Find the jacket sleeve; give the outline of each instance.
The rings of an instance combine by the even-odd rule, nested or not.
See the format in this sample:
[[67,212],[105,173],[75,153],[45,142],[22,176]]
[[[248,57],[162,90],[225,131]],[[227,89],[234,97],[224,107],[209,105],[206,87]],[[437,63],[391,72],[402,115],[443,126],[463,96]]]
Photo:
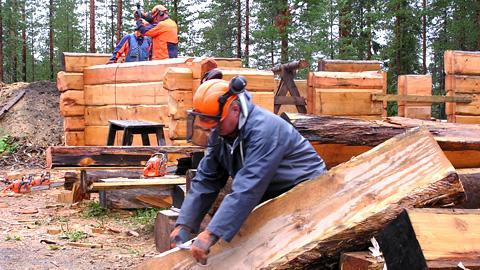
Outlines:
[[123,53],[127,54],[128,52],[128,35],[125,35],[120,41],[115,48],[110,59],[116,61]]
[[228,178],[228,174],[219,163],[214,155],[213,150],[209,149],[206,155],[201,161],[197,170],[196,176],[192,179],[189,192],[182,205],[180,213],[176,223],[176,225],[186,225],[196,234],[199,230],[200,224],[217,197],[219,192],[225,185]]
[[[138,30],[142,35],[146,35],[146,33],[147,32],[156,26],[156,25],[148,23],[143,24],[142,20],[138,20],[136,23]],[[151,36],[151,35],[147,35],[148,36],[152,37]]]
[[232,189],[232,193],[226,196],[220,206],[207,228],[211,232],[229,242],[233,238],[255,206],[259,204],[273,177],[282,160],[288,146],[281,142],[281,130],[273,125],[265,125],[269,127],[262,131],[256,130],[256,134],[252,134],[246,147],[244,165],[237,173],[233,181]]
[[165,32],[168,32],[170,28],[165,25],[165,21],[162,21],[155,25],[149,25],[145,26],[145,32],[143,34],[150,37],[154,37],[161,34]]

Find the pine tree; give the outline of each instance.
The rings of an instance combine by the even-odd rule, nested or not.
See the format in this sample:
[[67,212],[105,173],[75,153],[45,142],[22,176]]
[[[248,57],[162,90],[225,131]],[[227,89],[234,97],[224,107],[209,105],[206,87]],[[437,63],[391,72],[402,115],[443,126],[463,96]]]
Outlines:
[[4,73],[3,67],[4,63],[3,50],[3,42],[4,38],[3,33],[3,5],[2,0],[0,0],[0,82],[3,82],[4,80],[3,72]]

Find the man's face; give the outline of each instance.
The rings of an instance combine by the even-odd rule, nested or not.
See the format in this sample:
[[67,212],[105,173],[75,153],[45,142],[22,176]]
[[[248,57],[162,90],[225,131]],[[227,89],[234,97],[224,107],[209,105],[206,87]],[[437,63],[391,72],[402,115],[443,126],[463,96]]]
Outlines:
[[236,130],[238,126],[238,124],[240,113],[240,107],[238,103],[233,103],[230,107],[227,115],[221,123],[220,125],[219,134],[221,136],[227,136],[233,134]]

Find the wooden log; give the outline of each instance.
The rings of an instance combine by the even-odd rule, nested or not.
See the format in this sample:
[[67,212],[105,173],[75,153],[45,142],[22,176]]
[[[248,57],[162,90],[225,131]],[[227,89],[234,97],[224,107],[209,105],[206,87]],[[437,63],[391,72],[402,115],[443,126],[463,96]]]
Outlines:
[[65,117],[64,120],[64,131],[83,131],[85,128],[85,120],[83,116],[74,116],[70,117]]
[[310,84],[315,88],[327,89],[329,88],[352,89],[380,89],[386,91],[385,87],[386,75],[384,71],[370,71],[366,72],[313,72]]
[[155,178],[139,178],[135,179],[127,178],[112,178],[104,179],[100,182],[95,182],[91,184],[88,188],[89,191],[112,190],[143,188],[162,186],[183,185],[186,183],[185,177],[179,176],[173,176],[167,175],[167,176]]
[[480,52],[455,51],[445,51],[444,56],[444,67],[446,75],[480,75]]
[[137,196],[136,199],[144,203],[148,204],[152,207],[157,208],[168,208],[172,207],[173,203],[173,199],[171,195],[166,195],[162,196],[156,195],[142,195],[144,194]]
[[455,123],[470,124],[480,124],[480,116],[471,116],[459,115],[455,115]]
[[458,205],[454,206],[458,208],[473,209],[480,209],[480,168],[476,168],[474,169],[458,169],[457,171],[460,180],[465,191],[465,201]]
[[166,251],[170,249],[170,232],[174,229],[176,221],[179,215],[179,212],[172,209],[167,209],[158,212],[155,221],[154,229],[155,237],[155,244],[157,252],[162,252]]
[[[316,103],[315,113],[322,115],[336,115],[340,116],[361,115],[381,115],[383,109],[382,102],[374,102],[371,97],[375,90],[341,89],[315,89]],[[383,90],[378,90],[376,91],[380,92]]]
[[323,59],[318,62],[318,71],[341,72],[354,72],[373,71],[377,71],[381,70],[382,62],[378,61],[353,60],[339,60],[335,59],[329,60]]
[[178,120],[170,119],[169,126],[169,136],[171,140],[184,140],[186,139],[187,129],[187,120]]
[[[221,241],[211,248],[208,261],[209,269],[225,269],[233,265],[240,269],[297,269],[314,266],[318,269],[336,268],[341,252],[346,249],[363,248],[367,245],[371,237],[399,214],[406,207],[424,207],[431,204],[442,205],[447,202],[461,199],[462,189],[455,171],[429,132],[423,129],[407,133],[389,140],[376,148],[332,169],[323,175],[301,184],[284,194],[263,204],[254,210],[233,240],[229,243]],[[182,251],[177,248],[157,256],[141,265],[139,269],[190,269],[197,264],[188,251]],[[435,164],[435,166],[425,166],[425,164]]]
[[272,92],[276,89],[276,85],[273,72],[271,71],[264,71],[252,69],[235,69],[217,68],[222,72],[224,80],[230,80],[234,77],[240,75],[245,77],[247,81],[246,90],[253,92]]
[[106,64],[111,56],[111,54],[84,53],[72,53],[64,52],[62,56],[62,70],[66,72],[82,72],[87,67],[97,65]]
[[274,110],[274,99],[275,95],[274,92],[251,92],[252,97],[252,101],[254,104],[259,106],[271,112],[275,111]]
[[204,74],[212,69],[217,68],[217,64],[216,62],[213,58],[203,57],[198,57],[189,62],[188,65],[191,68],[192,72],[193,79],[199,79],[199,80],[203,78]]
[[445,80],[445,88],[446,92],[450,91],[454,91],[458,93],[480,93],[480,76],[457,75],[446,75]]
[[217,64],[217,67],[222,68],[222,67],[231,68],[242,68],[242,59],[240,58],[221,58],[215,57],[214,59]]
[[457,103],[455,107],[455,114],[458,115],[463,115],[480,116],[480,92],[479,90],[479,94],[461,95],[456,94],[458,95],[456,96],[468,96],[472,98],[472,102],[470,103]]
[[430,120],[431,118],[431,106],[418,106],[406,105],[404,109],[405,111],[405,117],[410,118],[417,119]]
[[431,261],[440,261],[445,265],[454,268],[461,262],[468,268],[470,263],[475,262],[476,267],[480,267],[480,210],[440,209],[410,209],[404,211],[381,232],[377,238],[388,269],[428,269]]
[[65,172],[64,177],[65,182],[64,183],[64,188],[67,190],[72,190],[74,182],[80,182],[80,174],[76,172]]
[[163,88],[163,82],[149,82],[147,83],[136,83],[114,84],[92,85],[86,85],[84,90],[85,94],[85,104],[88,106],[97,105],[167,105],[168,91]]
[[85,135],[84,131],[68,131],[64,133],[65,141],[65,145],[68,146],[84,146],[85,144]]
[[340,260],[340,268],[338,269],[345,270],[383,270],[384,264],[383,259],[379,259],[371,256],[370,252],[349,252],[345,253],[342,253]]
[[192,91],[180,91],[174,90],[176,91],[168,91],[168,114],[172,120],[176,120],[187,119],[187,110],[192,109],[193,95]]
[[69,90],[83,90],[84,87],[83,82],[83,73],[68,73],[63,71],[59,71],[57,75],[57,89],[61,92],[63,92]]
[[291,114],[285,114],[281,116],[290,121],[304,137],[312,143],[329,167],[337,165],[348,160],[355,155],[367,150],[371,147],[375,146],[396,135],[402,133],[408,129],[423,126],[429,129],[449,159],[456,168],[476,168],[480,167],[480,126],[476,125],[468,125],[427,121],[396,117],[391,117],[384,121],[368,121],[342,117],[315,116],[311,115]]
[[61,114],[65,117],[70,116],[83,116],[85,112],[84,91],[70,90],[62,93],[60,97],[60,110]]
[[189,68],[179,68],[171,67],[166,70],[163,81],[165,89],[172,91],[173,90],[183,90],[183,91],[187,90],[191,91],[193,84],[193,71]]
[[87,85],[109,84],[132,83],[157,82],[162,82],[163,80],[165,71],[170,67],[186,67],[187,63],[192,59],[186,58],[175,58],[173,59],[160,60],[141,62],[134,62],[104,65],[100,65],[89,67],[84,70],[84,84]]
[[88,187],[94,183],[99,182],[104,179],[115,177],[134,178],[140,178],[143,174],[143,168],[127,169],[123,167],[121,167],[114,169],[95,169],[95,168],[88,170],[82,169],[80,173],[80,189],[82,193],[88,193]]
[[167,127],[169,126],[168,107],[167,105],[109,105],[105,106],[89,106],[85,107],[85,124],[88,126],[109,126],[109,120],[142,120],[160,123],[165,125]]
[[141,196],[164,198],[170,196],[172,188],[171,186],[165,186],[163,187],[154,187],[142,188],[123,190],[110,190],[102,191],[99,197],[100,205],[105,208],[110,209],[135,209],[152,208],[151,204],[143,202],[137,198]]
[[[432,79],[431,75],[402,75],[398,77],[398,87],[397,91],[398,95],[405,95],[428,96],[432,96]],[[399,108],[398,115],[404,117],[420,119],[431,119],[431,103],[412,103],[403,101],[399,101],[398,104]]]
[[46,165],[49,169],[61,167],[84,167],[127,166],[145,166],[147,160],[154,154],[160,152],[189,154],[193,152],[202,152],[204,148],[193,146],[161,146],[157,147],[149,146],[141,146],[135,147],[129,146],[119,147],[115,146],[93,147],[83,146],[85,147],[76,147],[50,146],[46,152]]

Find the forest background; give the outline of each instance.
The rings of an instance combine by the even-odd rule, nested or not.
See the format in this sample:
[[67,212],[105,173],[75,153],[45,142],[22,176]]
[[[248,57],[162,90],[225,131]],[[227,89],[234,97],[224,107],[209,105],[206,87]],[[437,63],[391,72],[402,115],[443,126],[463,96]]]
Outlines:
[[[443,64],[444,50],[460,50],[471,51],[480,50],[480,0],[383,0],[229,0],[174,0],[158,1],[146,0],[140,2],[147,12],[156,4],[163,4],[169,9],[171,17],[178,23],[181,55],[194,56],[241,57],[245,67],[268,69],[279,63],[302,59],[308,60],[315,71],[317,60],[325,59],[380,60],[388,74],[388,93],[396,93],[397,76],[404,74],[431,74],[433,79],[433,94],[440,95],[445,94]],[[7,83],[22,81],[54,80],[59,69],[62,52],[88,52],[111,53],[117,42],[124,34],[132,32],[134,27],[133,16],[137,1],[106,0],[0,0],[0,81]],[[432,113],[436,118],[445,118],[443,105],[436,104]],[[397,111],[393,103],[389,105],[389,115],[395,115]],[[298,77],[305,77],[306,72],[302,71]]]

